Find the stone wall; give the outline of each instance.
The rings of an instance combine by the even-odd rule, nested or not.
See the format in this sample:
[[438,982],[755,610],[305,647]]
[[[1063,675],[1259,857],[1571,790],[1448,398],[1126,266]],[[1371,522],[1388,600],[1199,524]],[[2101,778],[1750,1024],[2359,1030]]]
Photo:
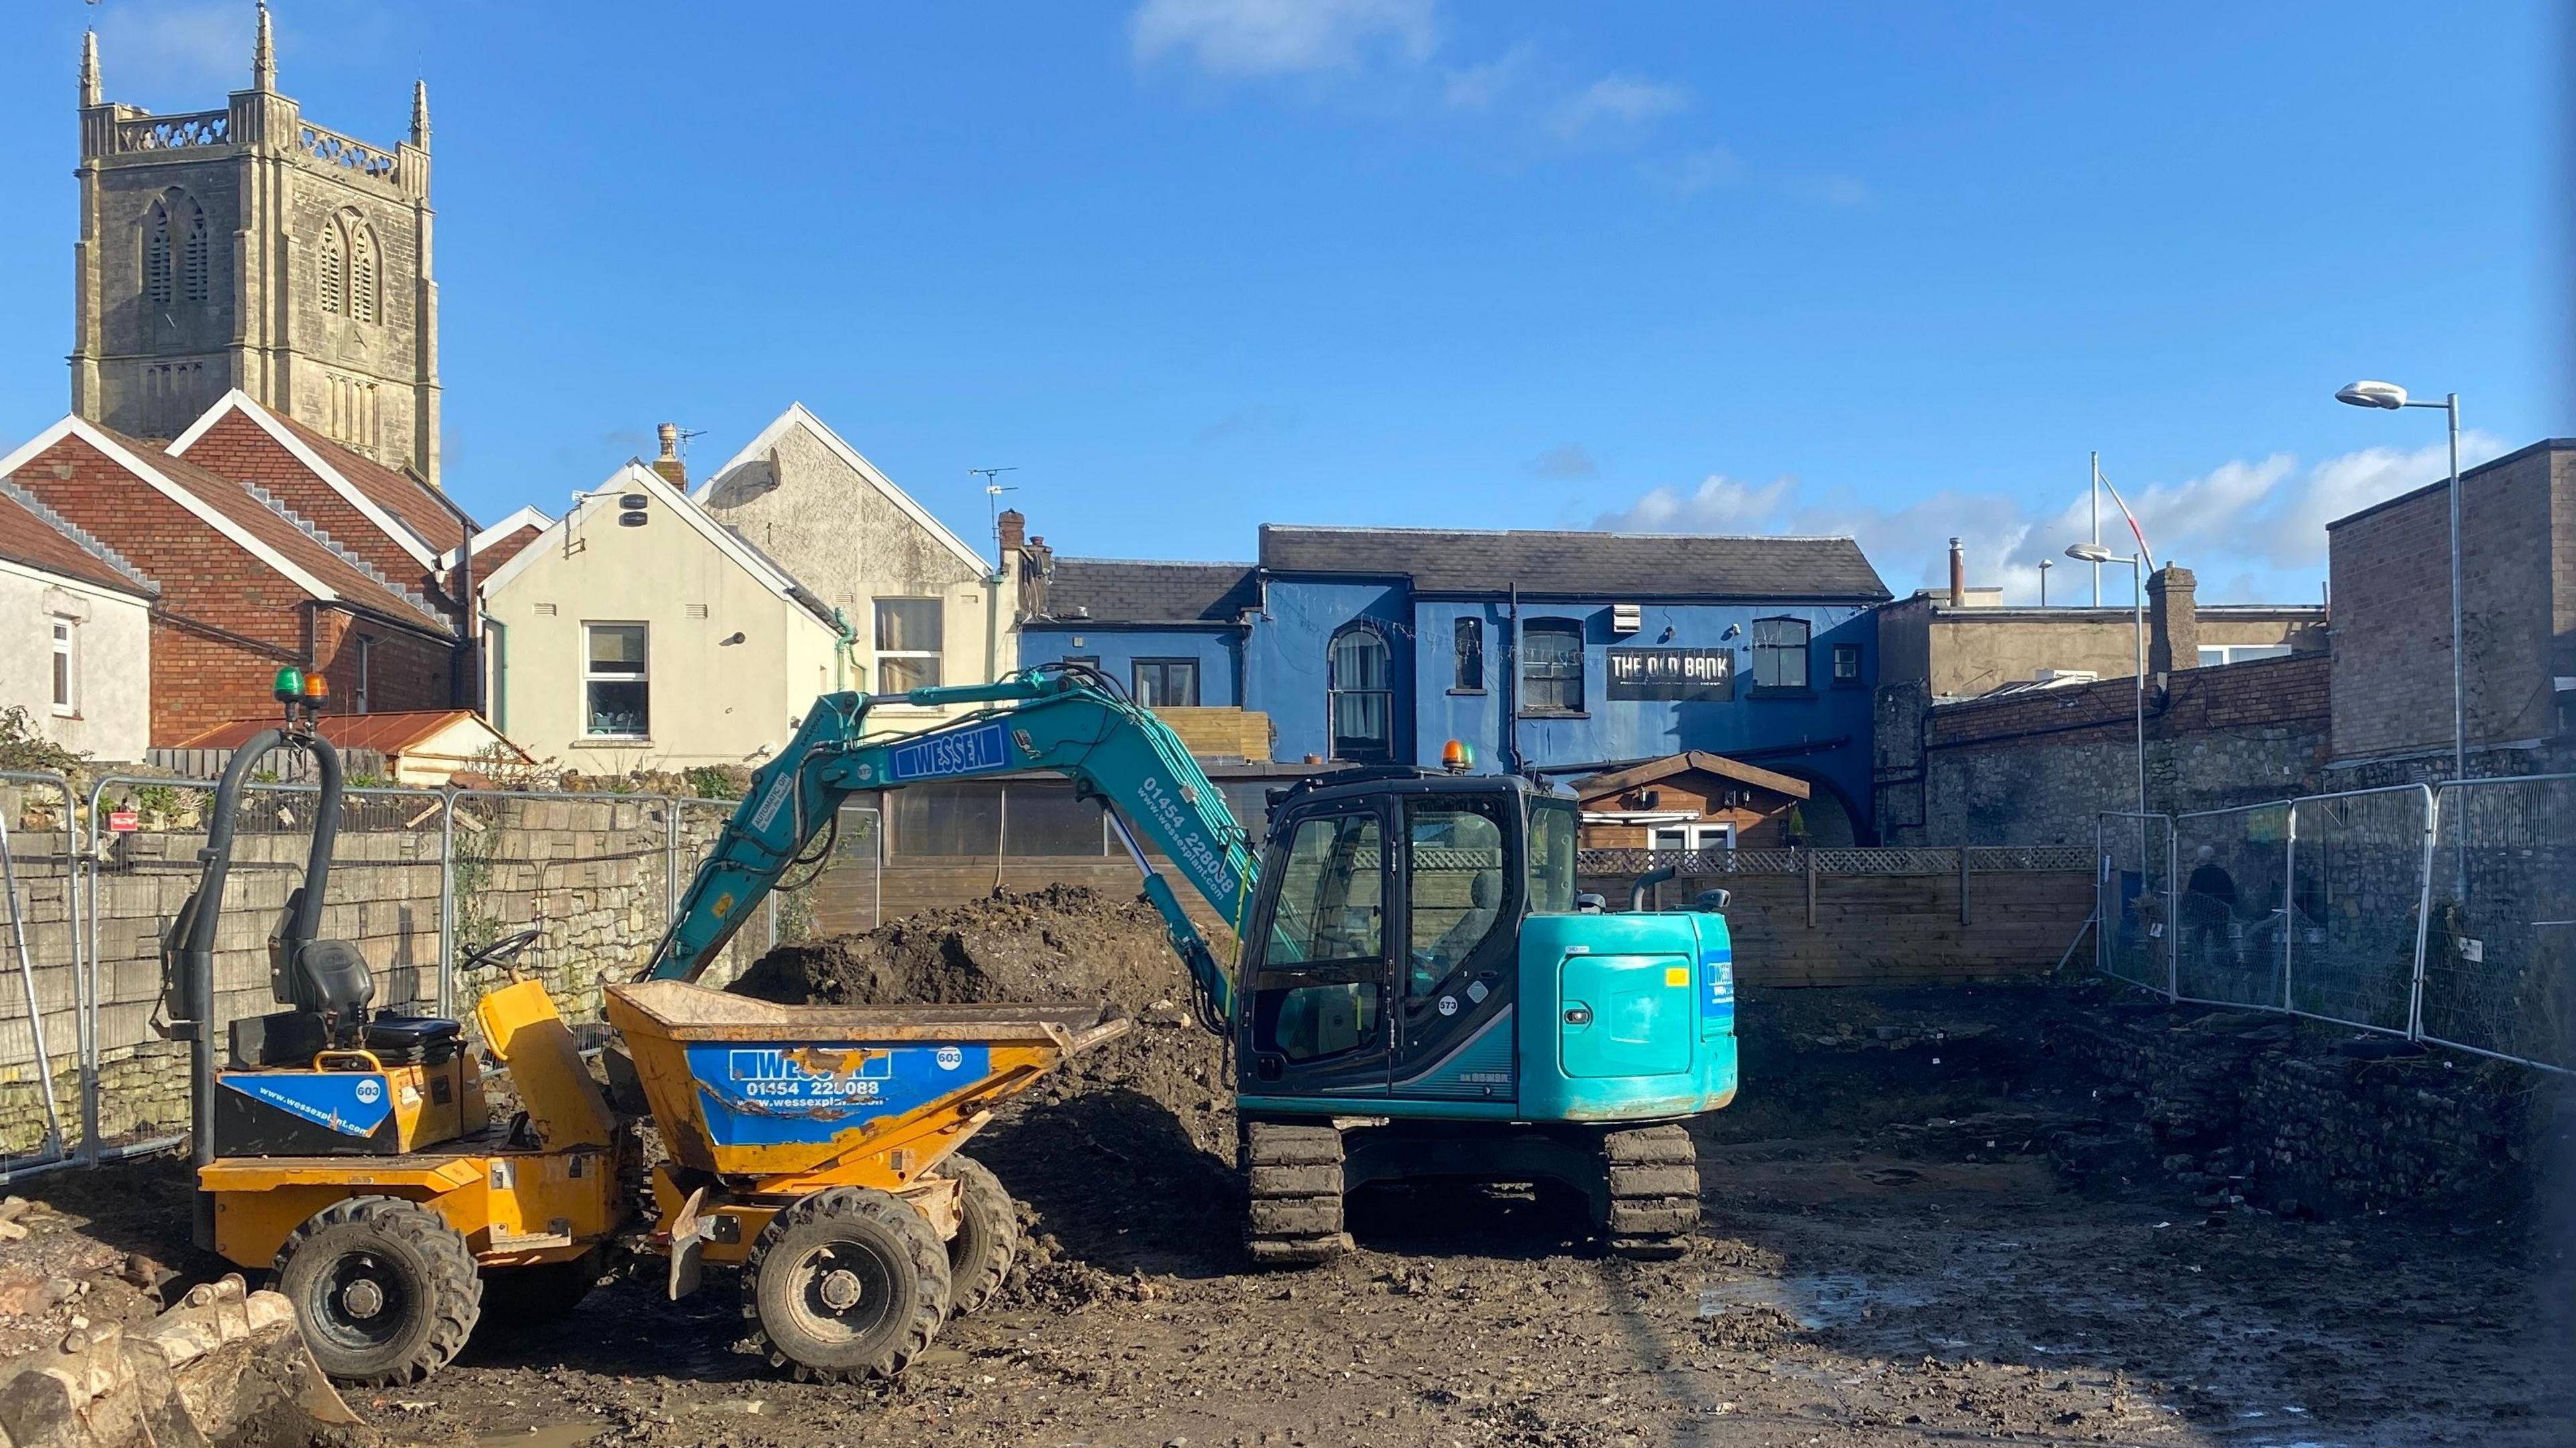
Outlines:
[[[1903,685],[1880,691],[1878,777],[1884,841],[1889,844],[2091,844],[2100,811],[2136,809],[2137,754],[2134,683],[2126,679],[1927,707]],[[2149,686],[2146,725],[2147,797],[2154,811],[2180,813],[2284,798],[2321,789],[2328,733],[2327,656],[2306,654],[2174,673],[2163,687]]]
[[[733,807],[716,801],[684,805],[675,855],[666,799],[648,796],[578,795],[530,797],[459,795],[455,804],[452,932],[457,953],[534,925],[543,934],[518,961],[574,1020],[597,1020],[605,984],[634,976],[667,926],[672,873],[684,880]],[[149,829],[112,838],[96,874],[92,899],[101,1139],[110,1143],[146,1139],[184,1131],[187,1115],[185,1046],[161,1039],[162,938],[198,880],[202,831]],[[335,851],[321,932],[356,944],[377,973],[377,1005],[432,1012],[438,1003],[443,884],[440,795],[427,793],[351,796]],[[291,817],[238,834],[217,946],[217,1010],[224,1021],[277,1010],[266,943],[301,877],[310,823],[292,813],[308,796],[268,796],[245,811],[286,810]],[[66,1131],[77,1131],[80,1096],[71,923],[59,882],[62,836],[12,833],[21,860],[52,853],[52,875],[21,870],[30,954]],[[30,1149],[42,1137],[42,1107],[22,991],[0,979],[0,1157]],[[501,975],[477,971],[458,976],[453,993],[460,1014]]]
[[2331,1216],[2399,1207],[2491,1216],[2526,1201],[2552,1145],[2561,1080],[2539,1072],[2269,1014],[2222,1011],[2113,997],[2052,1022],[2049,1047],[2104,1079],[2107,1097],[2132,1099],[2140,1109],[2147,1147],[2163,1171],[2195,1191],[2198,1204],[2217,1212],[2247,1205],[2285,1215]]

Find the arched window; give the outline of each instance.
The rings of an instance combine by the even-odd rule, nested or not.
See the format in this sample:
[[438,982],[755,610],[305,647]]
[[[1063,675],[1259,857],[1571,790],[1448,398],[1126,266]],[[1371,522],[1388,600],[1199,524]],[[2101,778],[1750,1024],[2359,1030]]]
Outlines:
[[187,209],[185,240],[180,255],[179,292],[186,301],[205,302],[211,297],[211,248],[210,229],[203,209],[189,202]]
[[1328,706],[1333,758],[1354,761],[1385,761],[1392,757],[1393,687],[1391,653],[1383,636],[1368,623],[1353,623],[1333,636],[1328,650]]
[[147,219],[143,255],[143,285],[146,298],[155,305],[168,305],[173,299],[173,263],[170,210],[166,200],[155,202]]
[[346,251],[344,238],[339,222],[335,219],[325,222],[319,248],[317,267],[321,306],[324,313],[331,315],[346,315]]
[[350,231],[349,315],[359,321],[373,323],[378,317],[378,248],[371,229],[361,220],[351,216],[347,221]]

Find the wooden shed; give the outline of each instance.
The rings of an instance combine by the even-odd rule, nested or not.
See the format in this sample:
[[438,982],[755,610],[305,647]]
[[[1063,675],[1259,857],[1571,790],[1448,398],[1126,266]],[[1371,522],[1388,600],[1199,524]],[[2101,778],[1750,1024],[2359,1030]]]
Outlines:
[[[530,765],[535,761],[481,716],[464,709],[325,714],[317,724],[319,734],[346,752],[369,751],[382,756],[392,783],[437,787],[455,775],[489,765],[497,748],[500,760]],[[199,733],[167,752],[196,751],[228,753],[277,721],[272,718],[230,720]]]
[[1770,848],[1789,845],[1800,823],[1799,808],[1811,796],[1808,782],[1704,751],[1688,751],[1572,781],[1582,814],[1581,844],[1587,848],[1698,850]]

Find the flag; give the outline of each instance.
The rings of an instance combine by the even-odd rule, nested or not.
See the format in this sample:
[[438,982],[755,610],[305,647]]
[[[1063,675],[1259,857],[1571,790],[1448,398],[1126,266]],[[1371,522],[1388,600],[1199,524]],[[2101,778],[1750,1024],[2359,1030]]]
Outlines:
[[2138,521],[2107,477],[2100,477],[2101,484],[2108,491],[2127,522],[2136,540],[2147,571],[2153,572],[2155,568],[2152,553]]

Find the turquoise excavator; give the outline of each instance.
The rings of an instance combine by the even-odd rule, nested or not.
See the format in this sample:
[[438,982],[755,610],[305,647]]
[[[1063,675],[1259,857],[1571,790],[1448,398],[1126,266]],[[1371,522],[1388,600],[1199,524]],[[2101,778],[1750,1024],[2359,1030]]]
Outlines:
[[[1727,1106],[1737,1088],[1733,966],[1722,891],[1703,894],[1691,911],[1648,910],[1653,874],[1636,882],[1624,912],[1577,890],[1575,802],[1523,777],[1474,774],[1456,745],[1441,770],[1374,766],[1319,774],[1272,792],[1263,852],[1171,730],[1096,669],[1066,663],[1027,669],[991,683],[820,697],[788,747],[762,768],[681,900],[648,968],[652,978],[695,980],[768,892],[826,865],[841,806],[852,794],[1028,771],[1063,775],[1103,808],[1190,976],[1199,1022],[1232,1042],[1249,1253],[1262,1264],[1322,1263],[1349,1249],[1344,1197],[1368,1184],[1436,1177],[1563,1184],[1582,1194],[1607,1249],[1638,1258],[1677,1255],[1699,1222],[1699,1180],[1688,1119]],[[872,707],[983,705],[936,726],[896,735],[866,732]],[[1186,880],[1241,945],[1223,962],[1147,849]]]

